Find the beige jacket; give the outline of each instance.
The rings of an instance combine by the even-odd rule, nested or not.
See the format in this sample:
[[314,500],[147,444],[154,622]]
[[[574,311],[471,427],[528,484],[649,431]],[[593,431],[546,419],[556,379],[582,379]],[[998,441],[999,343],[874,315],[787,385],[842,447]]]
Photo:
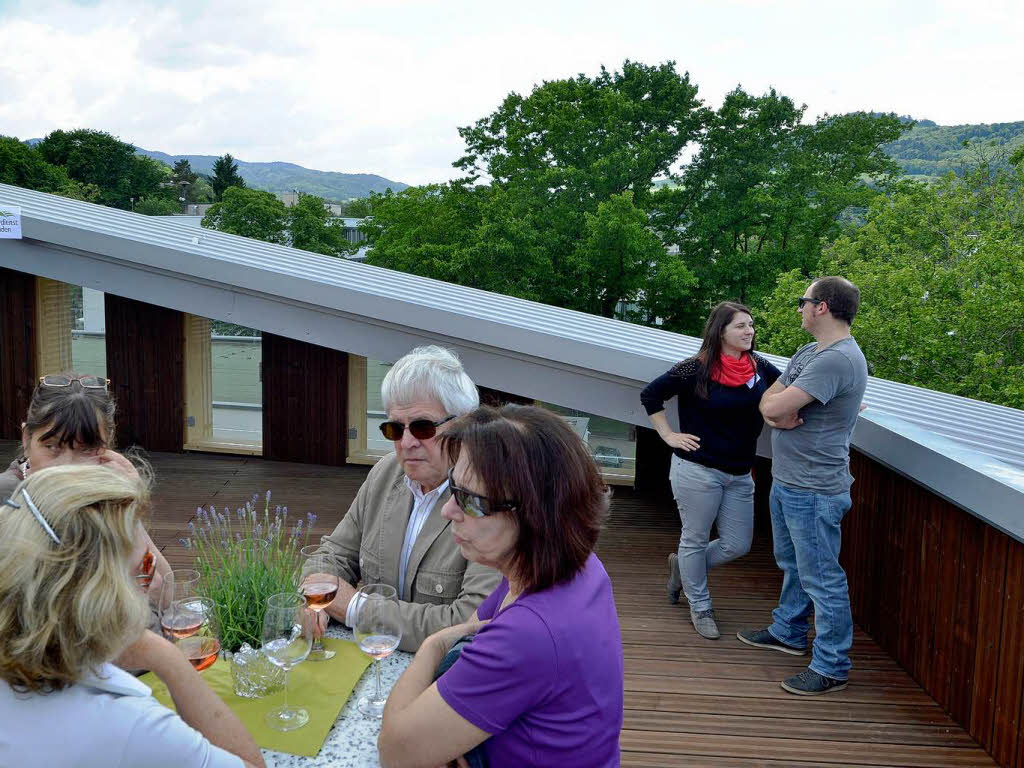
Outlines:
[[[462,556],[441,510],[451,494],[446,490],[435,503],[414,544],[407,567],[403,594],[398,596],[404,623],[400,650],[415,651],[429,634],[469,619],[479,604],[497,587],[502,576],[495,570],[469,562]],[[397,587],[401,552],[413,501],[396,455],[392,453],[380,460],[371,470],[345,516],[331,535],[322,539],[320,550],[330,555],[339,576],[353,585],[364,583],[385,583]]]

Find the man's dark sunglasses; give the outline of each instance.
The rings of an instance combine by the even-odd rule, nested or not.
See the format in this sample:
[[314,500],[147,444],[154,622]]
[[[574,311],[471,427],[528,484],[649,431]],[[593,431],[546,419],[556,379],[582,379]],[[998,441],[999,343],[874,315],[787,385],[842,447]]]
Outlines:
[[798,308],[801,309],[806,305],[804,304],[810,303],[816,306],[824,302],[824,300],[820,300],[812,298],[806,297],[799,297],[798,300]]
[[513,502],[494,502],[485,497],[470,492],[457,486],[454,481],[453,474],[453,469],[448,469],[448,483],[455,501],[464,514],[471,517],[480,518],[501,512],[514,511],[517,505]]
[[456,418],[453,414],[443,419],[435,422],[428,419],[420,419],[412,421],[407,425],[394,421],[387,421],[380,424],[380,431],[386,439],[393,441],[401,440],[407,428],[417,440],[424,440],[432,438],[436,435],[438,427]]

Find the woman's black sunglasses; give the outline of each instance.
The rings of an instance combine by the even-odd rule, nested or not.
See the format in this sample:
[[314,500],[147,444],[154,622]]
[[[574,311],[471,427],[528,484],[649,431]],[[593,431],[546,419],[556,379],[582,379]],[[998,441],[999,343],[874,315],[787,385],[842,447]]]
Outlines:
[[468,516],[480,518],[502,512],[512,511],[516,509],[516,502],[494,502],[485,497],[470,492],[457,486],[454,481],[453,474],[453,469],[448,469],[448,483],[454,499],[459,508]]
[[380,424],[380,431],[386,439],[393,441],[401,440],[407,428],[417,440],[424,440],[432,438],[436,435],[438,427],[456,418],[453,414],[437,422],[426,419],[414,420],[407,425],[394,421],[387,421]]

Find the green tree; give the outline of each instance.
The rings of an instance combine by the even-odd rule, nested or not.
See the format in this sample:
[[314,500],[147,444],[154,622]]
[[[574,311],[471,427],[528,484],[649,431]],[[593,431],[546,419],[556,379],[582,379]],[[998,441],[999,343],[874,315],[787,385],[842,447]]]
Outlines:
[[657,191],[653,197],[654,220],[666,243],[678,245],[683,263],[694,273],[700,285],[690,302],[680,303],[665,318],[668,328],[697,334],[709,308],[725,298],[757,305],[771,291],[778,274],[795,268],[808,271],[819,259],[822,247],[843,229],[842,212],[867,205],[877,192],[867,181],[884,185],[897,168],[881,149],[883,144],[896,138],[905,127],[896,116],[856,114],[821,118],[812,124],[803,123],[804,108],[774,91],[756,97],[736,88],[709,119],[696,156],[674,179],[677,183]]
[[181,213],[181,209],[180,204],[176,201],[161,197],[155,197],[153,198],[145,198],[135,203],[134,208],[135,213],[154,216],[164,216],[177,214]]
[[304,250],[334,256],[341,256],[354,250],[345,237],[339,225],[333,221],[324,206],[324,200],[318,196],[300,194],[298,202],[288,210],[289,232],[292,246]]
[[216,200],[222,200],[226,190],[232,187],[245,188],[245,183],[239,173],[236,161],[230,154],[225,154],[213,163],[213,174],[210,181]]
[[269,192],[230,186],[223,191],[223,199],[211,207],[202,220],[203,227],[274,243],[283,244],[287,243],[288,212],[283,203]]
[[[613,317],[620,302],[636,302],[649,294],[652,288],[659,286],[657,265],[666,259],[665,249],[660,239],[649,227],[647,215],[633,204],[632,192],[622,192],[599,204],[596,213],[586,213],[581,252],[586,271],[587,294],[593,297],[595,304],[587,308],[590,312],[607,317]],[[692,287],[693,280],[684,281],[685,288]]]
[[[607,312],[623,299],[648,304],[653,296],[636,285],[636,260],[640,258],[665,287],[683,290],[686,279],[666,279],[667,273],[686,277],[678,262],[662,268],[661,261],[672,261],[663,248],[652,249],[654,239],[636,235],[655,177],[664,174],[698,132],[705,115],[688,76],[678,74],[672,62],[653,67],[626,61],[620,73],[602,69],[596,77],[545,82],[526,96],[511,93],[494,113],[459,131],[467,146],[467,154],[454,164],[469,176],[455,183],[371,198],[372,222],[365,227],[372,241],[372,263],[582,310]],[[594,248],[603,240],[621,247],[617,255],[631,260],[630,266],[611,278],[601,273],[605,261]],[[685,301],[685,292],[673,294],[673,301]],[[486,177],[490,184],[477,187],[472,183]]]
[[[1009,171],[981,165],[959,179],[951,174],[934,184],[901,183],[890,196],[875,199],[862,226],[838,238],[824,253],[815,273],[845,275],[861,288],[861,305],[853,330],[876,376],[1024,409],[1024,232],[1024,152]],[[807,276],[796,270],[782,275],[759,318],[761,347],[780,354],[790,354],[809,337],[799,332],[794,302],[808,284]]]
[[342,203],[342,212],[345,217],[364,218],[370,215],[370,202],[369,198],[355,198]]
[[193,171],[189,159],[182,158],[176,161],[172,170],[172,181],[176,183],[185,182],[192,185],[199,178],[199,174]]
[[16,138],[0,136],[0,183],[12,185],[87,201],[96,201],[98,197],[98,189],[94,186],[81,184],[72,180],[64,168],[49,163],[37,149],[27,145]]
[[64,168],[71,179],[84,185],[94,185],[99,191],[99,203],[127,210],[131,204],[131,198],[158,197],[166,193],[161,187],[167,177],[167,167],[150,159],[135,155],[135,147],[105,132],[87,129],[70,131],[55,130],[40,142],[37,148],[47,162]]

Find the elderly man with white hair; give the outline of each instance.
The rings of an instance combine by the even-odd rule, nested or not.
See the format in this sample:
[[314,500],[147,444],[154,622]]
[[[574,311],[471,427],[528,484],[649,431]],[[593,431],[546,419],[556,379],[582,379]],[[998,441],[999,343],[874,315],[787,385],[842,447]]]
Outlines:
[[352,627],[356,608],[352,599],[357,583],[386,583],[396,588],[403,622],[401,649],[414,652],[426,637],[441,629],[464,622],[472,616],[477,606],[496,588],[501,574],[489,568],[471,563],[463,557],[441,512],[450,494],[447,477],[448,463],[438,439],[450,421],[475,409],[479,404],[479,392],[453,352],[437,346],[417,347],[395,363],[382,382],[382,399],[388,418],[381,426],[382,434],[394,443],[394,452],[382,458],[369,473],[347,513],[333,533],[322,540],[320,551],[327,555],[342,583],[335,599],[325,612]]

